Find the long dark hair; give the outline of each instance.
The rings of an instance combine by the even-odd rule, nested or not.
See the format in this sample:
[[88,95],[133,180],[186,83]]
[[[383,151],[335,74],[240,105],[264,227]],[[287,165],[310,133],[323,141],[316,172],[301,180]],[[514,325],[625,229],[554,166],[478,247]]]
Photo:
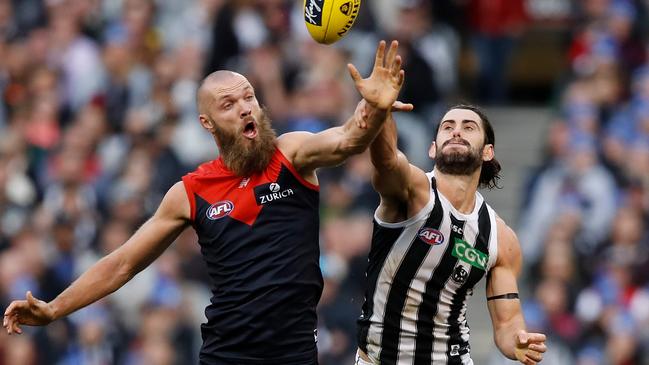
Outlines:
[[[488,161],[483,161],[481,168],[481,171],[479,179],[479,187],[491,189],[496,188],[502,188],[497,184],[501,177],[500,172],[502,168],[498,160],[495,157]],[[450,107],[447,112],[456,109],[463,109],[473,111],[480,117],[485,133],[484,145],[491,144],[495,147],[495,134],[492,126],[484,111],[480,108],[474,105],[462,103]]]

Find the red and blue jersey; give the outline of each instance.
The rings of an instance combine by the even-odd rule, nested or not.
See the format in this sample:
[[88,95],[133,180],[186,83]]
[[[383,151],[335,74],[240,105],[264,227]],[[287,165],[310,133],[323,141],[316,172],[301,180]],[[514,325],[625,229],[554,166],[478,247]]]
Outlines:
[[317,322],[316,309],[323,287],[322,275],[319,266],[319,187],[303,179],[281,152],[277,148],[269,165],[263,172],[247,177],[236,176],[218,159],[204,164],[182,178],[190,202],[192,223],[196,231],[211,281],[212,301],[206,309],[207,322],[201,327],[203,340],[200,356],[201,364],[317,364],[316,335]]

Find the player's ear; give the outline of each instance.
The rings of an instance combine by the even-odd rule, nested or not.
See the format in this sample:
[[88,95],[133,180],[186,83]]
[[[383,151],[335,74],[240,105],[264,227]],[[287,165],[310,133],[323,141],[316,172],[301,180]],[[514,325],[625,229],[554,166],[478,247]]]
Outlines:
[[494,147],[492,144],[487,144],[483,147],[482,156],[483,161],[491,161],[494,157],[495,156]]
[[199,116],[199,120],[203,128],[211,132],[214,132],[214,127],[213,123],[210,118],[206,115],[204,114],[200,114]]
[[429,149],[429,156],[431,159],[435,159],[436,153],[436,145],[435,141],[432,141],[431,145]]

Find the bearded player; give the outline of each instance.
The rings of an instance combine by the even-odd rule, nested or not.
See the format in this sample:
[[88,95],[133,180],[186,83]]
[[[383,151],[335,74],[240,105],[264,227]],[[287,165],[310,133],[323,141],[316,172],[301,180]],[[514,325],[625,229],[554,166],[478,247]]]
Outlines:
[[[4,313],[3,325],[9,333],[22,333],[20,325],[45,325],[94,302],[118,289],[151,263],[190,225],[196,230],[211,281],[212,299],[206,310],[207,323],[202,325],[203,342],[199,357],[202,364],[317,364],[316,308],[324,283],[319,266],[319,208],[318,181],[315,172],[317,168],[338,165],[354,154],[362,152],[376,136],[392,106],[406,111],[413,106],[395,102],[404,78],[396,42],[392,42],[386,54],[386,42],[379,42],[372,74],[363,80],[353,65],[347,65],[356,87],[363,98],[353,116],[343,125],[315,134],[295,132],[276,137],[268,119],[256,99],[254,89],[244,76],[230,71],[217,71],[205,77],[198,91],[197,100],[200,124],[214,136],[220,155],[218,159],[204,164],[185,176],[167,192],[155,214],[122,246],[95,264],[49,304],[36,299],[27,291],[26,300],[13,301]],[[369,120],[367,129],[357,127],[361,113]]]
[[359,322],[357,365],[374,364],[473,364],[470,354],[469,333],[466,316],[468,298],[479,281],[486,276],[488,310],[492,320],[495,344],[507,358],[529,365],[540,362],[546,349],[544,334],[526,332],[516,280],[521,268],[521,253],[517,236],[485,201],[477,187],[495,187],[501,167],[494,155],[495,135],[487,116],[477,108],[469,105],[459,105],[450,109],[443,117],[438,127],[437,135],[429,150],[429,156],[436,161],[434,171],[427,173],[410,164],[404,154],[397,150],[397,133],[394,121],[390,120],[370,146],[371,160],[374,167],[373,184],[381,199],[375,214],[372,244],[367,271],[366,298]]

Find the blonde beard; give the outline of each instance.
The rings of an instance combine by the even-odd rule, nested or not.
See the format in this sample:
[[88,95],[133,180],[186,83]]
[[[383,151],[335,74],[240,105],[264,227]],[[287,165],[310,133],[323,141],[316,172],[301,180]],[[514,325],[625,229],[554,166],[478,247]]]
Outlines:
[[232,134],[220,129],[214,125],[216,131],[215,136],[218,142],[221,157],[226,167],[237,176],[247,177],[261,172],[266,169],[272,158],[276,148],[276,134],[271,125],[270,120],[266,112],[262,110],[262,114],[257,124],[258,135],[256,140],[249,141],[242,137],[240,132]]

